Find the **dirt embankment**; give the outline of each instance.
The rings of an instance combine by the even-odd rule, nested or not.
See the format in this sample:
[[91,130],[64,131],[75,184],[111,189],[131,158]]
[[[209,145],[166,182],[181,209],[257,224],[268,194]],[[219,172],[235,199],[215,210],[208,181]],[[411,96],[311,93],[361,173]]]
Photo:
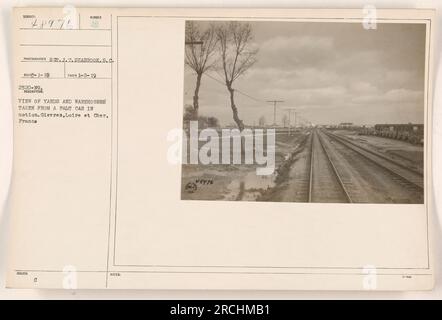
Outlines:
[[[293,168],[296,166],[304,167],[306,163],[306,153],[308,153],[309,138],[310,134],[305,134],[298,140],[299,142],[294,150],[284,162],[282,162],[276,170],[275,186],[266,190],[255,200],[260,201],[294,201],[295,194],[301,194],[289,186],[294,184],[294,182],[304,180],[297,175],[306,171],[302,169],[300,170]],[[302,182],[297,186],[302,189]],[[304,196],[300,196],[301,199]]]
[[208,165],[196,164],[184,164],[182,167],[182,175],[181,198],[184,200],[220,200],[243,201],[252,201],[259,200],[262,196],[279,183],[287,179],[287,172],[295,159],[293,158],[305,142],[306,133],[302,131],[300,132],[295,132],[290,135],[285,133],[277,134],[276,139],[275,165],[276,169],[272,175],[262,176],[256,174],[256,169],[261,166],[255,164],[251,165],[245,164],[232,165],[212,164]]

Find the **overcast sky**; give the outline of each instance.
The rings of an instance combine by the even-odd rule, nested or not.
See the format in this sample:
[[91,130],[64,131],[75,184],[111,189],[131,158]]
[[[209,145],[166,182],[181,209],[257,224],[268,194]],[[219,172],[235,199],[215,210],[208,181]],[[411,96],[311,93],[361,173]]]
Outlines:
[[[394,123],[423,123],[424,97],[425,45],[425,25],[413,24],[378,24],[376,30],[365,30],[360,23],[253,22],[254,43],[259,49],[256,64],[243,76],[234,82],[234,87],[260,101],[256,101],[236,92],[236,101],[240,117],[247,124],[258,123],[259,116],[265,116],[267,125],[273,122],[273,107],[264,101],[276,99],[286,101],[278,106],[276,121],[280,124],[287,107],[295,107],[300,116],[316,124],[328,124],[344,122],[352,122],[358,124]],[[207,77],[203,77],[200,93],[200,114],[218,117],[222,125],[233,124],[228,93],[223,85]],[[192,98],[195,85],[195,75],[186,66],[184,100],[185,104],[192,104]],[[220,78],[215,72],[212,76]]]

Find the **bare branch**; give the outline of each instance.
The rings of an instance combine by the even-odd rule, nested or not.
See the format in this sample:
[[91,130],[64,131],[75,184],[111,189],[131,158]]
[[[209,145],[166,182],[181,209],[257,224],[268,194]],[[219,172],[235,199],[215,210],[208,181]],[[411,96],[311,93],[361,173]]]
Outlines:
[[216,54],[217,40],[216,31],[213,25],[211,23],[207,28],[202,29],[201,25],[196,23],[193,21],[188,21],[186,24],[186,31],[185,38],[186,36],[185,55],[185,64],[191,68],[196,74],[196,81],[193,99],[193,116],[196,120],[198,118],[199,104],[199,92],[201,84],[202,75],[209,70],[215,67],[216,63],[215,52]]
[[243,130],[244,124],[240,118],[238,113],[238,109],[235,103],[233,84],[235,80],[246,72],[256,61],[256,55],[258,51],[253,49],[252,46],[253,36],[251,26],[249,23],[243,23],[233,21],[227,23],[223,22],[216,25],[216,33],[221,62],[226,86],[229,92],[230,98],[230,103],[233,115],[233,118],[240,130]]
[[256,61],[257,49],[253,49],[252,46],[253,36],[251,27],[249,23],[243,23],[234,21],[227,24],[223,23],[218,24],[216,30],[219,46],[221,59],[226,85],[232,86],[233,81],[245,73]]
[[186,40],[187,44],[185,50],[185,63],[198,74],[202,74],[215,66],[216,62],[215,55],[217,43],[217,38],[214,26],[210,24],[205,30],[201,30],[199,26],[193,21],[186,21]]

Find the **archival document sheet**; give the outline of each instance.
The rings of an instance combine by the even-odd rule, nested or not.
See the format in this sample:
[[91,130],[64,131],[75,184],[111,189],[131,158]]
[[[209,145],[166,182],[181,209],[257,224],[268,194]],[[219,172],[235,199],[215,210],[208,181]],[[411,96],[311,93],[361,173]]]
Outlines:
[[433,288],[432,231],[432,109],[434,10],[382,10],[369,6],[359,9],[222,9],[80,8],[68,6],[53,8],[16,7],[13,13],[13,70],[14,158],[11,197],[11,224],[7,284],[11,288],[208,289],[281,290],[427,290]]

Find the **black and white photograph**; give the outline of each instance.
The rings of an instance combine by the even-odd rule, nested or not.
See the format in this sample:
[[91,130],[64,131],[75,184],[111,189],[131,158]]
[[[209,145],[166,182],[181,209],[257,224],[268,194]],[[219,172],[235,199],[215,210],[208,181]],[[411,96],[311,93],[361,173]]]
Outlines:
[[377,23],[373,25],[356,22],[335,22],[187,20],[185,30],[185,39],[181,200],[212,200],[323,203],[384,203],[389,204],[424,203],[425,97],[425,63],[426,25],[417,23]]
[[[26,299],[165,298],[160,318],[189,318],[277,316],[292,304],[271,305],[264,299],[420,299],[441,297],[440,275],[436,270],[441,261],[440,240],[441,175],[442,137],[440,38],[441,6],[427,8],[420,2],[404,4],[352,2],[309,5],[298,1],[275,8],[271,2],[254,7],[251,3],[215,5],[184,3],[160,7],[148,0],[133,7],[100,5],[83,7],[80,1],[42,6],[16,6],[8,0],[2,0],[4,36],[0,58],[3,74],[1,134],[7,138],[2,145],[3,177],[0,252],[0,297]],[[193,303],[200,298],[208,303]]]

